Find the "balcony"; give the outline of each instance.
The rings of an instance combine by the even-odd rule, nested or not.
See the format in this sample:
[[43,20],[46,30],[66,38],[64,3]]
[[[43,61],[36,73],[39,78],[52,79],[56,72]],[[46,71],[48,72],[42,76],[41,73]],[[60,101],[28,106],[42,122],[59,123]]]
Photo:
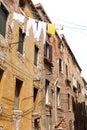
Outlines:
[[53,67],[53,64],[51,60],[45,56],[44,57],[44,63],[48,65],[49,67]]

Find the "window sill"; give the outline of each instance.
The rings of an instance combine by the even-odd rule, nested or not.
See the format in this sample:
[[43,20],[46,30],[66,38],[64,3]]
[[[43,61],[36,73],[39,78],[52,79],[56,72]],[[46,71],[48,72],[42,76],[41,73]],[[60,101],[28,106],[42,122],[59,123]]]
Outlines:
[[18,50],[17,52],[18,56],[22,61],[24,63],[25,58],[25,54],[21,54]]

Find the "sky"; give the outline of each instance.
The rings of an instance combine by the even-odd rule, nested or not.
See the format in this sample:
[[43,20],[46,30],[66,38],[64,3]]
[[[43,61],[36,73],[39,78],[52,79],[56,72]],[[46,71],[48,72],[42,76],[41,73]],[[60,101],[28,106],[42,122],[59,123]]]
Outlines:
[[82,70],[82,74],[81,74],[87,82],[87,62],[86,60],[87,52],[86,48],[87,50],[87,15],[86,17],[87,11],[87,0],[32,0],[34,4],[41,3],[47,14],[53,23],[60,25],[61,23],[64,27],[64,29],[62,30],[57,30],[58,34],[64,34],[67,41],[76,59]]

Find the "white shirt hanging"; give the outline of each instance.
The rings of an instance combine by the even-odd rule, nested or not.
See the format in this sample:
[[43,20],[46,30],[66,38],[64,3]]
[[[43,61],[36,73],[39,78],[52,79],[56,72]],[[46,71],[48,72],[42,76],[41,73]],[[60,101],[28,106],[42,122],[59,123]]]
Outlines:
[[38,21],[38,25],[35,37],[35,39],[36,37],[38,42],[40,37],[41,31],[43,31],[44,38],[43,39],[43,43],[45,43],[46,39],[46,23],[41,21]]
[[26,36],[29,36],[29,32],[32,27],[33,31],[34,37],[36,33],[36,29],[37,23],[34,21],[36,20],[29,17],[28,21],[27,22],[26,32]]
[[16,22],[20,23],[24,24],[25,17],[22,15],[14,12],[13,17],[11,28],[15,27],[14,26],[14,21],[18,21]]

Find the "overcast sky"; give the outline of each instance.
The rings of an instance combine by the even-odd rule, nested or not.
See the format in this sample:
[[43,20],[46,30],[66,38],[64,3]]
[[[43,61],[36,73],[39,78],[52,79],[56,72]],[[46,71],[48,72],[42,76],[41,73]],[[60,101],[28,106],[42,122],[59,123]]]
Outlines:
[[47,14],[52,21],[52,22],[61,25],[59,24],[63,24],[64,26],[64,30],[62,31],[58,30],[59,35],[60,33],[64,34],[69,45],[73,53],[76,58],[76,59],[82,70],[82,75],[85,79],[87,81],[87,49],[87,0],[32,0],[34,4],[41,3],[43,6]]

